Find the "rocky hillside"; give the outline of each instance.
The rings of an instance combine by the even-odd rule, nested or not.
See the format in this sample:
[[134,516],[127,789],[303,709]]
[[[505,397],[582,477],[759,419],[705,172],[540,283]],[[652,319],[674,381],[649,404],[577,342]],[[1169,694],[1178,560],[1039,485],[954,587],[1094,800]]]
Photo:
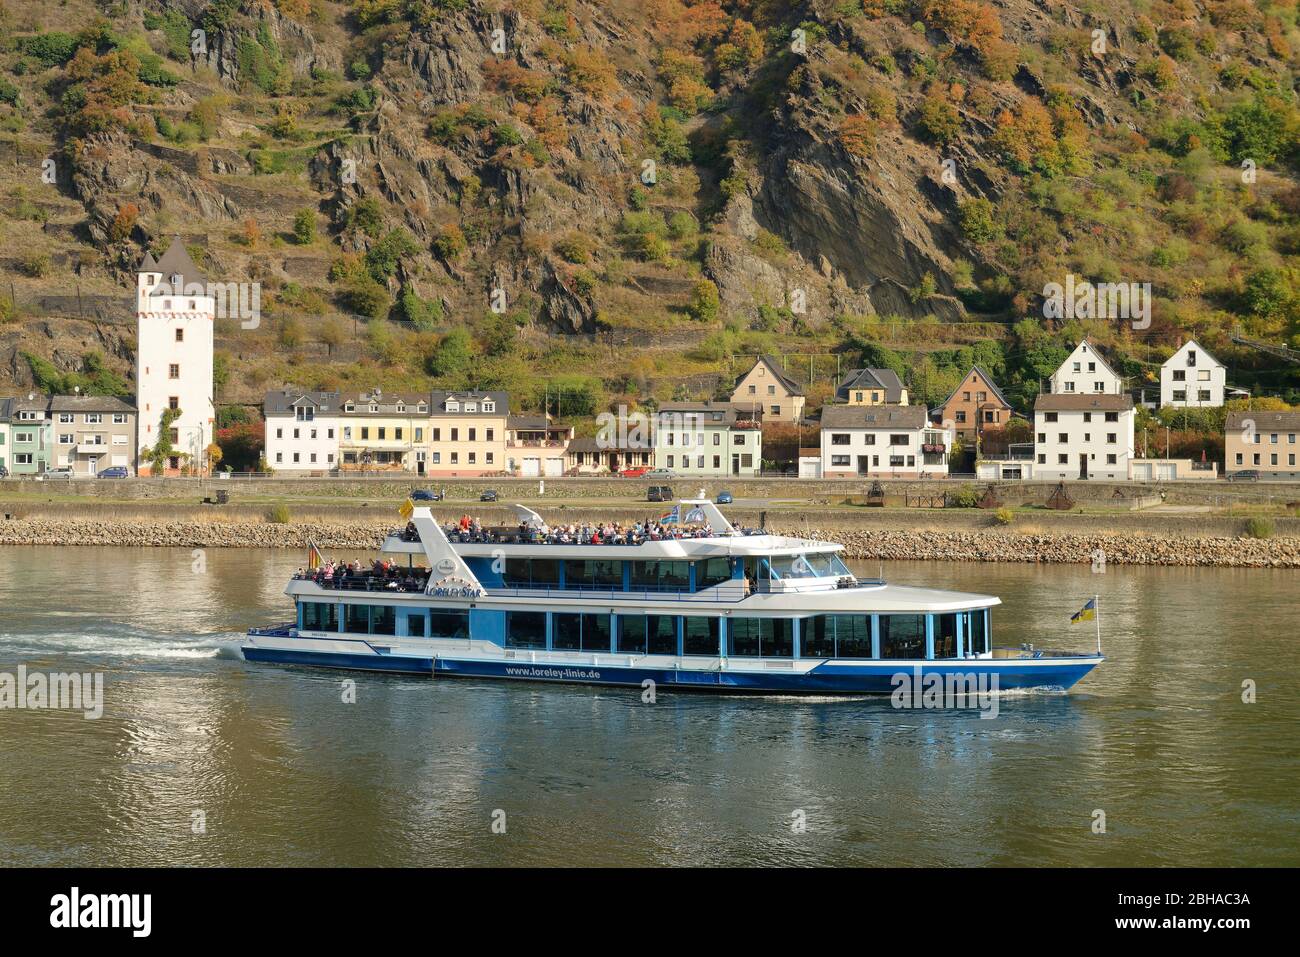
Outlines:
[[[129,298],[135,263],[179,234],[212,280],[262,283],[262,324],[219,321],[218,395],[224,404],[254,403],[266,387],[410,387],[452,383],[509,389],[526,404],[582,413],[619,399],[711,393],[756,351],[791,354],[791,370],[824,395],[837,370],[866,359],[898,362],[921,399],[942,399],[972,357],[991,365],[1014,393],[1029,396],[1068,338],[1087,330],[1111,347],[1129,375],[1144,382],[1181,338],[1194,334],[1254,390],[1289,395],[1300,366],[1230,341],[1231,332],[1300,349],[1300,208],[1294,70],[1300,45],[1295,0],[1084,0],[350,0],[72,0],[40,5],[7,0],[0,14],[0,269],[0,391],[74,384],[111,391],[128,384],[133,335]],[[1149,329],[1118,321],[1054,322],[1043,319],[1042,288],[1071,274],[1099,281],[1151,283],[1155,300]]]

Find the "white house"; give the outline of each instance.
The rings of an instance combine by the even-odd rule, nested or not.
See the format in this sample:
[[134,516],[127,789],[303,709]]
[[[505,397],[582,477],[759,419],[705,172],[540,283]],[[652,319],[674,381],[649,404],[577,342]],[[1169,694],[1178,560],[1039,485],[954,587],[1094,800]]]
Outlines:
[[1160,405],[1181,408],[1218,407],[1224,405],[1226,382],[1226,368],[1192,339],[1183,344],[1161,367]]
[[1084,338],[1050,378],[1050,391],[1054,394],[1101,394],[1120,395],[1124,390],[1124,380],[1116,373],[1100,354],[1090,340]]
[[321,392],[282,390],[269,392],[264,397],[263,410],[265,425],[265,458],[274,471],[320,471],[334,469],[338,466],[341,431],[339,413],[342,401],[338,392]]
[[762,458],[762,432],[755,420],[738,421],[736,408],[728,404],[710,401],[664,402],[654,417],[654,462],[656,468],[669,469],[685,477],[757,476],[761,474]]
[[1080,395],[1067,393],[1039,395],[1035,403],[1034,420],[1036,442],[1033,478],[1042,480],[1089,479],[1129,480],[1129,462],[1134,457],[1134,406],[1130,396],[1107,394]]
[[[164,467],[171,472],[188,464],[201,470],[205,465],[205,450],[212,441],[215,415],[213,401],[213,356],[215,300],[206,293],[206,282],[177,238],[157,262],[147,252],[139,270],[137,289],[137,346],[136,361],[137,451],[141,453],[156,446],[164,410],[179,409],[179,415],[169,424],[172,451]],[[151,466],[141,462],[141,471],[147,472]]]
[[948,474],[948,456],[952,443],[952,431],[930,425],[926,408],[920,405],[828,405],[823,406],[821,422],[821,473],[823,478],[882,477],[906,478],[943,477]]

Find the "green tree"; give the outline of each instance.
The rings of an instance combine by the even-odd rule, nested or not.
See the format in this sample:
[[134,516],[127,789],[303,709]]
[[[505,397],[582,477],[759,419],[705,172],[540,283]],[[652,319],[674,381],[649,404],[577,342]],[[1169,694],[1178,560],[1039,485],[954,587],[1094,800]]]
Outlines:
[[310,208],[303,208],[295,216],[293,227],[294,240],[300,245],[309,245],[315,242],[317,235],[317,219],[315,210]]
[[430,356],[426,364],[429,374],[438,377],[448,377],[462,374],[467,371],[473,358],[473,344],[470,334],[463,328],[457,328],[448,333],[441,341]]

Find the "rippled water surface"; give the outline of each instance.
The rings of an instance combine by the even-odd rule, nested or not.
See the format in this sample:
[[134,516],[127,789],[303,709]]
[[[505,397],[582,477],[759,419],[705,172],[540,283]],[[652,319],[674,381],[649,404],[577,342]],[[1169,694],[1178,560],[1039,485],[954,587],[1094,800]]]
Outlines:
[[[1296,573],[1264,570],[1078,568],[904,563],[885,565],[890,580],[999,594],[994,643],[1090,648],[1092,625],[1068,625],[1068,618],[1090,594],[1101,593],[1103,647],[1111,658],[1068,694],[1005,695],[992,721],[970,712],[908,712],[877,699],[810,700],[662,694],[652,706],[633,691],[377,676],[245,664],[234,650],[243,628],[290,617],[282,585],[303,556],[273,551],[209,550],[200,569],[189,550],[0,547],[0,670],[104,671],[106,704],[99,721],[74,712],[0,710],[0,864],[457,865],[486,864],[1300,864],[1300,709]],[[356,679],[357,703],[342,703],[341,678]],[[204,812],[207,833],[192,833],[195,811]],[[1241,701],[1246,680],[1257,688],[1257,703]],[[1106,833],[1092,831],[1098,811],[1105,814]]]

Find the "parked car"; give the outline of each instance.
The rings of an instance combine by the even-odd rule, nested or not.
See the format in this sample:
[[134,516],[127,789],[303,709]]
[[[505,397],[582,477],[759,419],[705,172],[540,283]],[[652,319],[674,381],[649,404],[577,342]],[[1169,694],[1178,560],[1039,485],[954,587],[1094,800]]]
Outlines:
[[494,502],[498,501],[498,492],[493,489],[487,489],[482,492],[480,496],[480,502]]
[[129,471],[127,467],[119,466],[102,469],[97,473],[97,477],[103,479],[124,479],[129,477]]
[[1260,471],[1251,469],[1253,470],[1240,470],[1229,473],[1226,477],[1227,481],[1232,482],[1256,482],[1260,480]]
[[45,481],[65,480],[72,480],[75,476],[72,467],[60,467],[48,470],[40,477]]
[[674,497],[672,488],[670,486],[658,485],[651,485],[648,490],[648,502],[666,502],[673,501]]
[[9,472],[7,468],[1,465],[0,466],[0,479],[4,479],[9,477]]
[[673,478],[677,477],[673,470],[664,468],[655,468],[645,473],[645,477],[654,479]]
[[412,501],[442,501],[442,495],[439,490],[425,489],[417,489],[412,491],[410,497]]
[[731,491],[723,490],[716,495],[715,504],[733,504],[733,497]]
[[649,470],[647,467],[636,467],[622,470],[618,473],[620,477],[629,478],[639,478],[645,476]]

